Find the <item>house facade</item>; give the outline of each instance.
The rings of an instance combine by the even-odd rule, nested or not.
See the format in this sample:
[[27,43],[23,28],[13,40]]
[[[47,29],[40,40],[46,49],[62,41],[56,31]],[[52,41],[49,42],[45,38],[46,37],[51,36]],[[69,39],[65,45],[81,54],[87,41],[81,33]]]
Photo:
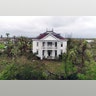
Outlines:
[[67,44],[67,39],[66,39],[59,34],[58,34],[54,32],[53,33],[53,29],[52,31],[47,31],[41,34],[35,38],[33,40],[33,50],[32,48],[33,53],[37,53],[37,56],[40,57],[41,60],[45,58],[46,59],[55,59],[59,57],[60,54],[61,56],[61,54],[66,52]]

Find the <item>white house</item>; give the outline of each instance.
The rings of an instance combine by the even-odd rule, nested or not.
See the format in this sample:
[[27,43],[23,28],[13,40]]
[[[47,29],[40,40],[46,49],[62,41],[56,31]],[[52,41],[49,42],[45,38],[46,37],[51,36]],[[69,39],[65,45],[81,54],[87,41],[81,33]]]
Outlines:
[[41,58],[42,59],[46,58],[47,59],[55,59],[59,57],[59,55],[65,52],[66,52],[67,44],[67,39],[66,39],[61,36],[59,36],[61,35],[54,32],[53,33],[53,29],[52,31],[47,31],[41,34],[40,35],[33,39],[33,53],[37,53],[37,56]]

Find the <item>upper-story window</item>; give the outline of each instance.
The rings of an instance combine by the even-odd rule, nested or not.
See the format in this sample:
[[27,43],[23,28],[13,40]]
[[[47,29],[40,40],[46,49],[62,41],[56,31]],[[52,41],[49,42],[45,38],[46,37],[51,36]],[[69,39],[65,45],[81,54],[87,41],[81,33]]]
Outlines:
[[55,42],[55,47],[57,47],[57,42]]
[[45,46],[45,42],[44,41],[42,45]]
[[47,42],[48,46],[52,46],[52,42],[48,42],[48,44]]
[[63,43],[61,43],[61,47],[63,47]]
[[37,41],[37,45],[38,47],[38,43]]

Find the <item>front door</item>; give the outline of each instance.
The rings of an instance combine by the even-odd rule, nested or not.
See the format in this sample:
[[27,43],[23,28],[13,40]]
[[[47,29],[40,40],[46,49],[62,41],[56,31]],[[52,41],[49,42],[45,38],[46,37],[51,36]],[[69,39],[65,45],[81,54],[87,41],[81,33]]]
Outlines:
[[52,52],[52,50],[48,50],[48,57],[50,57]]
[[52,50],[48,50],[48,59],[52,59]]

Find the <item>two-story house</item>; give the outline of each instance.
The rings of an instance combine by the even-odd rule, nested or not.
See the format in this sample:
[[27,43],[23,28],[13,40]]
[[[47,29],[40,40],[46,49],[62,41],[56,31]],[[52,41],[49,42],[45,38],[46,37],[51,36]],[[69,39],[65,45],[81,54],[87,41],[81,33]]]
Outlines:
[[59,57],[59,55],[60,55],[65,52],[66,52],[67,44],[67,39],[63,38],[65,37],[59,36],[61,35],[54,32],[53,33],[53,29],[52,31],[47,31],[41,34],[35,38],[33,40],[33,50],[32,48],[33,53],[37,53],[37,56],[41,58],[41,60],[45,58],[46,59],[55,59]]

